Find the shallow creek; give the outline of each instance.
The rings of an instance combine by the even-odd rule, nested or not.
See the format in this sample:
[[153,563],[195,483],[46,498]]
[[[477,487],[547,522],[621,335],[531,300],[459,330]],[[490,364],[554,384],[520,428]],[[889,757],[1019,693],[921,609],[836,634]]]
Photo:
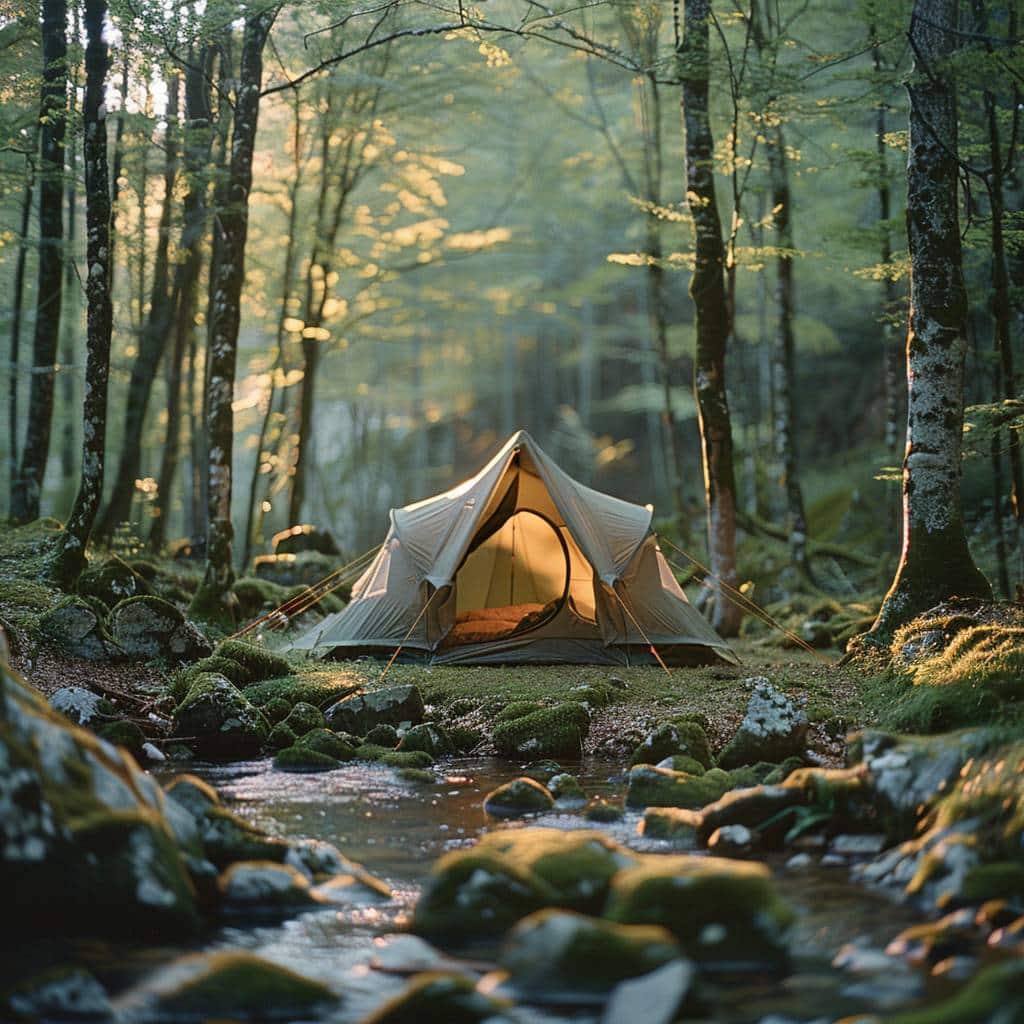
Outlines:
[[[193,767],[194,771],[215,785],[234,809],[273,833],[327,840],[394,887],[394,901],[375,906],[315,911],[279,924],[222,927],[195,948],[206,950],[244,948],[324,981],[345,997],[332,1020],[340,1024],[356,1022],[402,986],[404,980],[368,966],[409,912],[434,859],[495,827],[517,827],[489,822],[480,807],[484,794],[511,776],[508,763],[490,759],[469,759],[446,763],[447,781],[435,786],[415,786],[400,781],[392,771],[363,764],[321,774],[292,774],[274,771],[269,760]],[[848,942],[876,952],[915,919],[910,910],[847,880],[845,868],[786,870],[783,860],[770,862],[781,889],[800,914],[792,938],[794,970],[785,980],[733,979],[717,988],[712,1019],[727,1024],[832,1020],[863,1011],[891,1009],[923,994],[918,975],[899,968],[863,973],[836,970],[831,961]],[[125,988],[116,1002],[125,1019],[133,1019],[148,993],[172,984],[181,971],[171,950],[164,949],[123,963]],[[673,852],[667,844],[639,837],[635,812],[615,824],[595,826],[576,814],[561,813],[531,819],[530,824],[567,828],[600,828],[630,847],[651,852]],[[587,793],[620,799],[625,785],[618,765],[587,762],[573,767]],[[595,1021],[593,1009],[572,1014],[522,1007],[516,1019],[526,1022]]]

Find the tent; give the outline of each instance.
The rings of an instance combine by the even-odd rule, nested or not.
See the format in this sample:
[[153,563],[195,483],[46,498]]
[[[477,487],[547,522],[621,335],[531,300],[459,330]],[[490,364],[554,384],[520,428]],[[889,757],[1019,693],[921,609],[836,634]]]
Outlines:
[[652,509],[600,493],[570,478],[525,431],[516,432],[477,474],[449,492],[391,511],[388,535],[371,564],[355,584],[347,608],[324,619],[295,642],[293,648],[344,659],[370,654],[389,658],[400,647],[402,658],[420,658],[434,664],[582,663],[625,665],[653,663],[658,655],[667,664],[687,665],[736,660],[730,649],[688,601],[664,559],[651,528]]

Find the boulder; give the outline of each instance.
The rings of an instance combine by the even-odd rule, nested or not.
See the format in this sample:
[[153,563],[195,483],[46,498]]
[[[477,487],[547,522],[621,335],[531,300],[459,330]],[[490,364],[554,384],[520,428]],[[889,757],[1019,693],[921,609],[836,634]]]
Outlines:
[[549,759],[541,759],[530,762],[522,771],[522,775],[532,779],[546,786],[550,779],[557,775],[565,773],[563,767],[556,761]]
[[635,1024],[638,1020],[646,1024],[670,1024],[678,1018],[695,976],[695,970],[689,961],[677,959],[654,971],[640,977],[622,982],[614,989],[606,1003],[599,1024]]
[[720,769],[713,769],[699,776],[644,764],[633,766],[630,772],[626,802],[628,807],[678,807],[692,809],[700,808],[717,800],[735,784],[732,775]]
[[300,773],[315,773],[333,770],[341,767],[341,762],[329,755],[300,744],[296,744],[280,750],[274,758],[274,767],[282,771]]
[[424,751],[434,758],[452,755],[455,751],[451,741],[445,729],[440,726],[429,723],[414,726],[406,731],[398,745],[398,751]]
[[640,763],[653,764],[674,755],[683,755],[693,759],[705,769],[712,767],[714,763],[706,733],[698,723],[691,721],[665,722],[647,735],[634,751],[631,763],[635,765]]
[[189,935],[198,925],[195,894],[186,869],[186,853],[178,846],[159,787],[139,769],[130,755],[74,725],[55,711],[30,687],[0,665],[0,880],[8,919],[19,922],[19,934],[104,935],[108,934],[171,937]]
[[676,754],[664,758],[657,763],[656,767],[669,769],[678,772],[683,772],[698,777],[704,775],[706,770],[702,764],[689,756]]
[[804,750],[808,721],[804,712],[796,708],[792,700],[774,688],[767,678],[760,677],[749,681],[753,689],[744,717],[736,733],[719,756],[719,764],[724,768],[732,768],[761,761],[780,762],[791,756],[798,755]]
[[188,737],[199,755],[218,759],[231,759],[257,754],[268,737],[269,729],[266,721],[261,714],[227,678],[213,673],[203,673],[194,677],[186,695],[174,712],[174,731],[176,735]]
[[135,596],[149,594],[150,588],[144,576],[121,559],[115,557],[102,562],[89,565],[80,575],[77,584],[77,590],[81,595],[99,600],[110,609],[121,601]]
[[482,803],[486,813],[494,817],[508,818],[540,813],[550,810],[554,805],[553,797],[545,787],[531,779],[522,777],[501,785],[487,795]]
[[107,699],[81,686],[70,686],[61,688],[52,694],[49,701],[51,707],[76,725],[96,729],[104,722],[112,720],[115,715],[114,707]]
[[[246,670],[251,682],[258,682],[288,676],[292,667],[286,659],[258,644],[238,639],[225,639],[218,644],[214,651],[215,656],[232,661]],[[302,697],[296,697],[297,702]]]
[[267,745],[275,750],[281,750],[294,745],[299,739],[292,730],[282,723],[277,723],[269,732],[267,741]]
[[547,789],[555,799],[557,805],[561,807],[572,807],[583,806],[587,801],[586,795],[576,777],[568,773],[560,773],[550,779]]
[[236,862],[228,867],[219,880],[222,908],[225,913],[265,916],[284,916],[319,905],[320,901],[313,895],[308,878],[297,869],[287,864],[270,861]]
[[705,966],[733,970],[782,970],[788,962],[787,932],[794,915],[776,892],[769,870],[762,864],[716,857],[679,855],[675,856],[649,856],[636,866],[624,868],[613,879],[604,916],[620,923],[662,925],[675,935],[685,955]]
[[[143,748],[147,745],[146,737],[139,725],[129,720],[119,720],[102,724],[95,730],[99,736],[108,742],[125,748],[138,760],[143,758],[144,754]],[[155,747],[153,748],[160,759],[164,755]]]
[[461,974],[438,972],[430,972],[416,975],[402,992],[387,1001],[363,1020],[360,1024],[484,1024],[499,1024],[504,1019],[501,1014],[508,1004],[477,991],[474,981]]
[[729,791],[717,801],[704,807],[698,837],[706,843],[715,831],[739,826],[756,832],[767,845],[779,845],[795,823],[797,809],[807,805],[807,798],[802,789],[795,787],[762,785]]
[[283,721],[283,725],[291,730],[297,736],[302,736],[315,729],[322,728],[327,724],[324,714],[317,707],[305,702],[297,702]]
[[653,807],[646,810],[640,826],[641,835],[651,838],[670,840],[692,847],[697,846],[697,833],[701,823],[701,813],[697,811],[672,807]]
[[584,819],[596,823],[612,823],[621,820],[623,816],[622,809],[598,798],[584,811]]
[[605,995],[619,982],[648,973],[681,956],[679,945],[667,930],[657,925],[623,925],[563,910],[549,908],[530,915],[519,922],[506,937],[498,957],[498,965],[508,972],[510,982],[517,994],[542,996],[547,1000],[584,995]]
[[284,861],[289,851],[289,844],[281,839],[270,836],[244,819],[222,807],[212,806],[206,808],[199,819],[200,835],[205,856],[217,866],[223,868],[236,861],[253,860]]
[[382,723],[375,726],[368,732],[364,738],[365,743],[390,749],[396,748],[400,742],[400,738],[397,730],[394,726]]
[[345,761],[352,760],[355,756],[356,747],[341,735],[326,728],[314,728],[300,737],[295,743],[300,746],[328,756],[338,761]]
[[189,1022],[215,1019],[226,1020],[290,1021],[315,1019],[338,1000],[335,994],[323,984],[248,952],[232,951],[187,958],[184,963],[193,968],[193,975],[159,997],[153,1011],[157,1019]]
[[103,986],[90,972],[79,966],[66,965],[46,970],[22,980],[0,997],[0,1014],[5,1019],[20,1021],[105,1021],[113,1018],[113,1009]]
[[364,736],[375,726],[382,723],[397,727],[404,724],[415,725],[422,721],[425,709],[421,693],[416,685],[401,685],[348,697],[332,705],[326,712],[327,723],[334,731],[344,731]]
[[493,743],[502,756],[513,758],[527,757],[542,758],[578,758],[582,752],[583,742],[589,731],[590,715],[580,703],[568,702],[533,712],[498,725],[493,731]]
[[39,616],[36,625],[36,631],[40,639],[71,656],[103,661],[117,658],[122,652],[106,631],[101,613],[89,602],[79,597],[68,597],[58,603],[55,607]]
[[108,620],[108,627],[114,640],[129,657],[151,659],[158,658],[173,664],[192,661],[210,654],[212,646],[194,624],[187,620],[175,605],[158,597],[150,596],[137,596],[120,601],[111,611]]

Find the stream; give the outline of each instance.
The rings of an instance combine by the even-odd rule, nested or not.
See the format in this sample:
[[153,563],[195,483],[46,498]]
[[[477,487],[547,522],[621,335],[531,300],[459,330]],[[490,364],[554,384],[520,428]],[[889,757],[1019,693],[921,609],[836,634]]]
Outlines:
[[[511,777],[509,763],[495,759],[463,759],[446,763],[446,780],[435,786],[417,786],[403,782],[389,769],[360,764],[321,774],[292,774],[273,770],[270,759],[221,765],[197,764],[190,769],[216,786],[233,809],[274,834],[327,840],[393,887],[394,899],[384,904],[314,911],[281,923],[221,926],[192,950],[245,949],[325,982],[344,997],[331,1022],[353,1024],[402,987],[405,979],[370,968],[370,961],[388,945],[412,908],[433,861],[447,851],[470,843],[489,828],[518,826],[489,821],[480,807],[484,794]],[[897,932],[920,919],[910,909],[847,880],[845,868],[785,868],[785,856],[769,860],[782,892],[799,913],[792,935],[793,973],[782,979],[733,978],[715,989],[713,1020],[722,1024],[820,1022],[871,1011],[889,1010],[923,997],[922,975],[877,955]],[[123,1019],[132,1019],[148,994],[172,984],[182,969],[174,949],[147,952],[143,961],[126,954],[117,1005]],[[624,845],[649,852],[679,852],[663,842],[645,839],[637,833],[638,812],[610,825],[593,825],[577,813],[553,813],[530,819],[528,824],[564,828],[600,828]],[[620,765],[589,761],[566,768],[575,772],[588,795],[603,795],[617,801],[625,788]],[[523,1022],[595,1021],[593,1009],[570,1015],[523,1006],[515,1017]],[[861,970],[839,970],[831,964],[839,951],[856,947]]]

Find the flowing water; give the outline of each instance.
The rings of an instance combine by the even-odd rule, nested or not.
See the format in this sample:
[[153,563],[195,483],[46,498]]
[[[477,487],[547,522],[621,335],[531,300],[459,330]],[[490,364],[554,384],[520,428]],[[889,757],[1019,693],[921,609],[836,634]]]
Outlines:
[[[479,759],[450,762],[444,783],[421,787],[402,782],[391,770],[361,764],[322,774],[293,774],[274,771],[269,760],[193,767],[194,771],[215,785],[236,811],[275,834],[328,840],[392,886],[395,898],[389,903],[312,912],[277,924],[222,927],[195,948],[202,950],[243,948],[326,982],[344,997],[331,1021],[344,1024],[356,1021],[403,986],[402,978],[370,968],[370,963],[391,941],[412,907],[433,861],[446,851],[470,843],[490,827],[512,827],[488,821],[481,808],[483,795],[512,776],[507,761]],[[909,910],[846,880],[845,868],[792,870],[772,861],[778,884],[800,915],[793,934],[794,971],[784,980],[740,979],[718,986],[712,1020],[732,1024],[770,1019],[782,1022],[828,1021],[869,1010],[888,1009],[922,993],[919,978],[894,964],[892,968],[865,975],[832,967],[836,952],[851,942],[876,951],[914,920]],[[183,968],[172,950],[160,950],[124,960],[119,1006],[129,1020],[148,994],[172,984]],[[567,828],[600,828],[625,845],[651,852],[669,852],[668,845],[637,835],[637,813],[611,825],[594,826],[577,814],[551,814],[530,820],[530,824]],[[619,766],[587,761],[573,767],[587,793],[620,799],[625,787]],[[596,1020],[593,1009],[569,1015],[524,1006],[516,1018],[525,1023]]]

